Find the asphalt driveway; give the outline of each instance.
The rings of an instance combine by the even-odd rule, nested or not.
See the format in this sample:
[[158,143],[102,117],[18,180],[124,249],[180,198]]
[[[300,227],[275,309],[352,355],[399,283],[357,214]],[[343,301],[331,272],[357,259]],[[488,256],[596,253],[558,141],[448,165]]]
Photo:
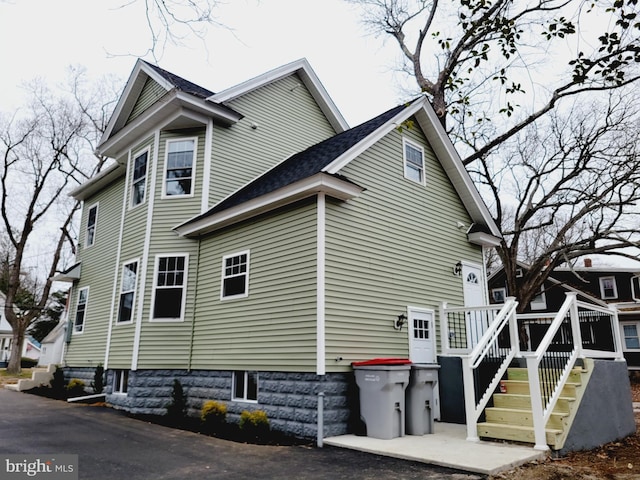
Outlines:
[[79,479],[135,479],[327,479],[478,479],[483,477],[436,467],[332,447],[318,448],[299,446],[264,446],[243,444],[172,429],[130,418],[110,408],[76,405],[0,388],[0,457],[4,454],[79,454]]

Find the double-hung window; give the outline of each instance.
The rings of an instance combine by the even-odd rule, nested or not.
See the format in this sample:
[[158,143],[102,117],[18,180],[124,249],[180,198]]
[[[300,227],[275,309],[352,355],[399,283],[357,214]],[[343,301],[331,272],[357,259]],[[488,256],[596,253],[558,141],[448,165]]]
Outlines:
[[195,139],[181,139],[167,141],[167,150],[165,172],[165,196],[189,196],[193,194],[194,163],[196,143]]
[[98,205],[96,204],[89,208],[87,217],[86,240],[86,247],[92,246],[95,242],[96,234],[96,229],[98,213]]
[[424,152],[422,147],[411,142],[404,138],[403,144],[404,154],[404,176],[408,179],[424,185],[425,183],[425,175]]
[[134,206],[138,205],[144,202],[146,197],[147,167],[148,169],[148,151],[145,151],[134,158],[133,165],[132,185],[131,194],[131,205]]
[[184,313],[188,257],[187,255],[178,255],[174,256],[158,256],[156,259],[156,269],[152,318],[158,320],[182,320]]
[[618,298],[616,282],[615,277],[601,277],[599,280],[600,285],[601,297],[603,299],[614,299]]
[[640,332],[638,328],[640,323],[631,323],[627,324],[622,324],[624,348],[624,350],[640,350]]
[[137,283],[137,274],[138,262],[134,261],[124,265],[123,268],[121,284],[121,289],[117,322],[130,322],[133,317],[133,313],[136,287]]
[[539,293],[533,297],[530,303],[531,310],[543,310],[547,308],[546,300],[546,296],[544,290],[544,286],[542,286]]
[[250,251],[244,251],[223,257],[222,268],[222,278],[221,299],[227,299],[244,297],[248,296],[249,280],[249,263]]
[[78,295],[76,314],[73,331],[76,333],[81,333],[84,329],[85,320],[88,301],[89,295],[89,287],[85,287],[80,289]]
[[258,373],[254,371],[237,371],[233,373],[233,377],[232,400],[252,402],[257,402],[258,396]]

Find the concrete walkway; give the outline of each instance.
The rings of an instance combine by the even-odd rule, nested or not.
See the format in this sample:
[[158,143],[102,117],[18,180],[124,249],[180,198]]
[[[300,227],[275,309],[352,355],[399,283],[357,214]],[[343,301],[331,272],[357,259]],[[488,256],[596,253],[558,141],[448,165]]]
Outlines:
[[466,441],[466,426],[436,422],[434,434],[419,436],[407,436],[384,440],[362,436],[348,435],[325,438],[324,443],[328,445],[352,449],[402,459],[415,461],[487,475],[492,475],[532,461],[544,458],[546,453],[524,446],[483,441],[479,442]]

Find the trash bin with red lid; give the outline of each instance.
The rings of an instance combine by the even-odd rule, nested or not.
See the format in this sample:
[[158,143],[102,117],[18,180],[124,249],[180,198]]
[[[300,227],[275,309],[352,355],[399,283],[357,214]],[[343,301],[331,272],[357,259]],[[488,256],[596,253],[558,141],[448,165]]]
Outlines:
[[367,436],[382,439],[389,439],[404,436],[405,432],[405,390],[408,384],[411,365],[411,361],[407,359],[395,358],[377,358],[370,360],[352,363],[353,368],[360,395],[360,413],[367,429]]

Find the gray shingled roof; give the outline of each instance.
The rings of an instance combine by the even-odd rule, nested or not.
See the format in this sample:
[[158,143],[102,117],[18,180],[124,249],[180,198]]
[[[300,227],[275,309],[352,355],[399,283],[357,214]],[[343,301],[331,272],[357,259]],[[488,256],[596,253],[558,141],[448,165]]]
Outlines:
[[215,94],[211,91],[189,81],[181,77],[143,60],[143,62],[152,68],[164,78],[177,88],[182,91],[204,99],[205,99]]
[[361,141],[398,114],[411,104],[402,104],[364,123],[336,135],[290,157],[277,166],[251,182],[215,206],[204,214],[192,220],[197,220],[238,205],[319,173],[334,160]]

